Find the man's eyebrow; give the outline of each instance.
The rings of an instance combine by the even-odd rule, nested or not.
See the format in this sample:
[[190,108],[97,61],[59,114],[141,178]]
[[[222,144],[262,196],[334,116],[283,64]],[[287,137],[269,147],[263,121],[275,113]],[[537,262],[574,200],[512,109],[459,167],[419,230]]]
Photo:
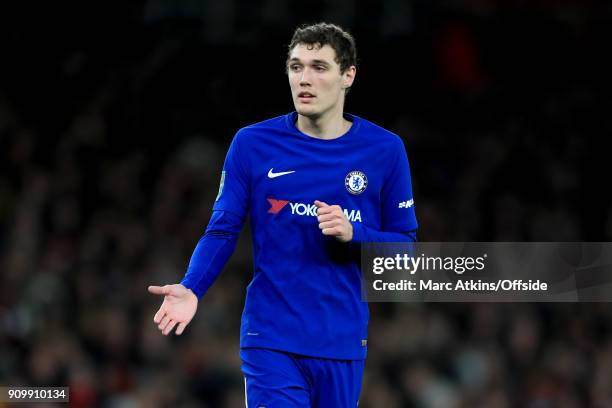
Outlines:
[[325,65],[329,66],[331,64],[325,60],[315,59],[311,61],[313,62],[311,63],[316,64]]
[[[329,66],[330,64],[330,63],[324,60],[318,59],[314,59],[310,61],[312,64],[316,64]],[[286,62],[288,63],[299,62],[301,63],[302,62],[299,58],[293,57]]]

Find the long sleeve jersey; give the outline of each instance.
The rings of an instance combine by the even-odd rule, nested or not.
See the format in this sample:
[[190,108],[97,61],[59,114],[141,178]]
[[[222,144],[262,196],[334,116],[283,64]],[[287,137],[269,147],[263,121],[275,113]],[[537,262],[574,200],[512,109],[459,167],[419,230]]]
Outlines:
[[[206,232],[197,245],[182,283],[201,298],[216,279],[232,252],[246,216],[250,214],[253,248],[253,277],[247,288],[245,307],[241,318],[241,348],[266,348],[314,357],[353,360],[366,358],[367,349],[368,305],[362,299],[359,247],[360,242],[403,242],[415,240],[417,226],[408,160],[403,143],[398,136],[358,116],[345,114],[352,125],[348,132],[335,139],[318,139],[303,133],[296,128],[297,112],[291,113],[240,129],[232,141],[225,160],[219,191]],[[353,227],[353,240],[342,244],[333,237],[323,235],[318,226],[316,200],[340,206]]]

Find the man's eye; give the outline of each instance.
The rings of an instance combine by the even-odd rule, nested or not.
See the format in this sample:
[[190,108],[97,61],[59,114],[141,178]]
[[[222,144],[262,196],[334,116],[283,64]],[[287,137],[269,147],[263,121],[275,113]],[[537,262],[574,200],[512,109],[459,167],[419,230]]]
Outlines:
[[325,69],[325,67],[321,65],[317,65],[316,67],[315,65],[315,69],[318,71],[324,71]]
[[300,66],[298,65],[292,65],[288,68],[292,71],[298,71],[300,68]]

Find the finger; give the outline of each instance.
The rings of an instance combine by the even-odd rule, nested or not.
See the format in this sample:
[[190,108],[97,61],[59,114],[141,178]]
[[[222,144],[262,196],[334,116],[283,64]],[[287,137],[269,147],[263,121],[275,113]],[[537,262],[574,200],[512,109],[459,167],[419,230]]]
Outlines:
[[329,205],[323,201],[315,200],[314,203],[317,208],[321,208],[328,207]]
[[165,315],[158,327],[161,331],[163,331],[169,323],[170,319],[168,315]]
[[333,208],[331,206],[328,206],[324,207],[319,207],[316,212],[317,212],[317,215],[321,215],[330,214],[333,212]]
[[322,232],[324,235],[331,236],[337,236],[341,235],[341,234],[340,230],[336,227],[332,227],[334,228],[326,228],[322,230]]
[[319,226],[320,229],[326,229],[335,227],[339,224],[338,223],[337,221],[328,221],[326,222],[320,223]]
[[167,335],[170,333],[177,323],[176,321],[172,320],[171,319],[169,323],[167,326],[163,331],[164,336],[165,335]]
[[330,221],[336,218],[337,218],[337,214],[322,214],[324,215],[319,215],[317,218],[318,222],[323,222]]
[[160,323],[165,314],[165,309],[162,307],[160,307],[160,308],[155,315],[153,320],[154,320],[155,323],[158,324]]
[[166,295],[180,297],[182,293],[181,293],[180,289],[183,287],[180,285],[167,285],[167,291]]
[[336,214],[334,215],[342,216],[343,214],[342,208],[338,205],[331,205],[333,206],[329,206],[318,208],[317,211],[317,215]]
[[175,335],[180,335],[182,334],[184,330],[187,325],[187,323],[183,322],[179,323],[179,324],[175,333],[177,334]]
[[148,287],[148,291],[153,294],[160,295],[165,295],[168,293],[167,286],[153,286],[153,285]]

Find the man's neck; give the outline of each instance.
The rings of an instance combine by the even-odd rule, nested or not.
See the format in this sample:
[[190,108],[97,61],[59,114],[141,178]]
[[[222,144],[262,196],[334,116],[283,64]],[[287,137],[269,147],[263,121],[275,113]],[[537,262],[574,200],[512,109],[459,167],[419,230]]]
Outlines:
[[342,110],[335,112],[325,112],[327,113],[317,117],[308,117],[298,114],[298,117],[296,125],[300,131],[312,137],[329,140],[337,138],[345,134],[350,128],[352,124],[349,120],[344,119]]

